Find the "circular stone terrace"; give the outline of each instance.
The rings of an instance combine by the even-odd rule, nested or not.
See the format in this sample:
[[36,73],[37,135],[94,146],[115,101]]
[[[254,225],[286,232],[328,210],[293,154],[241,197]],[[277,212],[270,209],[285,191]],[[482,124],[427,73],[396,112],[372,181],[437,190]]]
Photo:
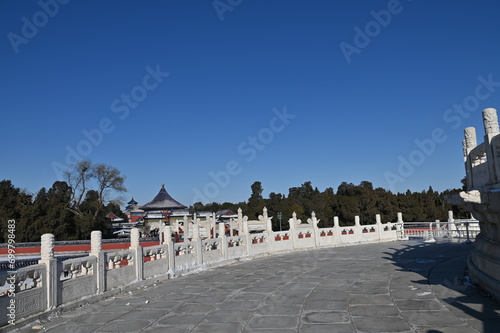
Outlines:
[[80,301],[79,308],[59,313],[17,329],[16,332],[34,332],[33,327],[49,332],[276,332],[280,333],[301,332],[498,332],[500,328],[500,304],[469,284],[465,274],[469,245],[458,243],[425,243],[419,240],[332,248],[291,253],[244,261],[140,287],[134,285],[124,292],[91,304]]

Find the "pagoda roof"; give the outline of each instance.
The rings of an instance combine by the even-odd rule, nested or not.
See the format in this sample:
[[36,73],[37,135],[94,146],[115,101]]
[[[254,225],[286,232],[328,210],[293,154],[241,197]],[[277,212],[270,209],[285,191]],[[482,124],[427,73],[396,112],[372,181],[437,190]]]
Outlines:
[[111,212],[109,213],[108,213],[106,217],[110,219],[114,219],[119,217],[112,212]]
[[175,209],[180,209],[188,207],[180,203],[174,199],[169,195],[165,189],[164,184],[162,184],[162,187],[159,192],[154,199],[139,208],[146,210],[154,210]]
[[223,216],[223,215],[227,216],[236,215],[231,209],[222,209],[224,210],[220,210],[215,213],[217,217],[218,216]]
[[139,203],[137,202],[133,199],[133,198],[132,196],[132,199],[126,204],[131,205],[136,205]]

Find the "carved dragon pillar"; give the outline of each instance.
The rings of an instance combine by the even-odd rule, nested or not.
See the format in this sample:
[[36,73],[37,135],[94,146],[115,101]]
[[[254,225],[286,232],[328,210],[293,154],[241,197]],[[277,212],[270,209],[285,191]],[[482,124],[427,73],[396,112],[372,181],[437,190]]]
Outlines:
[[468,261],[469,275],[472,281],[491,293],[495,298],[500,299],[500,133],[496,109],[491,108],[483,110],[483,119],[485,134],[483,143],[477,144],[476,131],[472,126],[465,129],[465,139],[463,143],[467,190],[448,198],[451,203],[464,205],[467,210],[471,212],[474,217],[480,221],[480,233],[473,243]]

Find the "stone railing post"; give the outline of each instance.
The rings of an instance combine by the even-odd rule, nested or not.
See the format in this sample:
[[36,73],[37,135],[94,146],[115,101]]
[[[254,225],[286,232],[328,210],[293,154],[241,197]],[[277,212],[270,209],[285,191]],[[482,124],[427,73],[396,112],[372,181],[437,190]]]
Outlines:
[[[455,223],[453,222],[455,221],[454,218],[452,210],[448,211],[448,221],[447,219],[448,225],[448,231],[451,231],[450,236],[451,237],[456,237],[457,235],[457,228]],[[437,230],[439,226],[440,228],[440,223],[436,223],[436,228]],[[436,222],[438,222],[437,220]]]
[[477,146],[476,129],[473,127],[467,127],[464,131],[464,139],[462,143],[463,146],[464,160],[466,175],[466,182],[467,188],[473,187],[474,183],[473,175],[472,170],[472,160],[470,157],[470,152]]
[[243,220],[242,209],[240,208],[238,208],[237,214],[238,231],[239,235],[244,234],[243,225]]
[[360,217],[356,215],[355,218],[354,232],[354,236],[355,240],[362,240],[363,238],[362,232],[362,228],[360,224]]
[[97,282],[97,289],[98,293],[104,292],[106,287],[105,282],[105,270],[106,264],[104,254],[102,250],[102,231],[91,231],[91,250],[89,255],[96,257],[96,264],[95,271]]
[[221,239],[221,247],[222,257],[225,259],[227,259],[228,255],[228,248],[227,239],[225,231],[225,224],[224,222],[220,222],[218,225],[219,231],[219,236]]
[[46,268],[44,277],[43,281],[46,293],[47,304],[47,309],[51,309],[57,307],[58,294],[58,290],[59,276],[57,266],[57,259],[54,258],[54,244],[55,240],[53,234],[43,234],[41,237],[41,259],[39,260],[39,264],[44,264]]
[[497,113],[494,108],[485,108],[482,112],[484,128],[485,132],[484,141],[484,146],[486,154],[487,164],[488,169],[489,173],[489,184],[494,184],[499,182],[497,171],[495,167],[495,149],[491,144],[494,137],[498,135],[500,131],[499,126]]
[[143,280],[143,272],[144,262],[142,248],[140,245],[140,234],[138,229],[136,228],[132,228],[131,231],[131,242],[130,247],[129,249],[133,251],[134,255],[134,262],[135,266],[136,278],[138,280]]
[[163,239],[164,233],[165,223],[164,221],[160,221],[159,224],[159,229],[158,234],[159,242],[161,245],[163,241],[162,237]]
[[339,245],[341,242],[341,232],[339,224],[339,220],[338,216],[334,216],[334,241],[336,245]]
[[269,218],[267,209],[265,206],[263,209],[263,218],[265,223],[267,236],[268,240],[268,253],[272,253],[274,250],[274,246],[273,246],[275,239],[274,241],[272,226],[272,218]]
[[399,212],[397,214],[397,222],[396,227],[397,235],[397,239],[400,240],[404,238],[404,223],[403,219],[402,214],[403,213]]
[[292,218],[289,219],[289,229],[290,237],[292,241],[293,249],[296,249],[297,247],[297,237],[298,237],[296,229],[296,224],[298,220],[297,219],[295,211],[294,213],[293,211]]
[[165,235],[163,235],[161,244],[167,244],[170,242],[172,242],[172,228],[170,225],[166,225],[164,228],[163,233]]
[[242,220],[243,232],[243,233],[245,237],[245,241],[247,252],[247,256],[251,256],[252,252],[251,251],[252,241],[251,241],[249,229],[248,222],[247,220]]
[[316,217],[316,215],[314,211],[311,213],[311,217],[310,219],[312,226],[313,231],[312,233],[312,237],[314,237],[315,245],[315,247],[319,247],[319,238],[320,240],[318,224],[319,220]]
[[176,233],[178,235],[180,230],[179,229],[179,220],[176,219],[173,223],[173,225],[171,224],[171,229],[172,227],[173,226],[173,230],[172,231]]
[[234,223],[232,219],[230,219],[228,223],[229,225],[229,235],[230,237],[234,236]]
[[198,223],[201,225],[205,226],[205,227],[207,230],[208,238],[212,239],[216,238],[216,234],[217,232],[215,228],[215,223],[213,218],[212,220],[212,215],[206,215],[202,217],[198,217]]
[[200,239],[199,230],[199,226],[198,224],[194,224],[193,226],[192,237],[192,241],[196,241],[196,240]]
[[194,248],[196,255],[196,264],[200,266],[203,262],[202,253],[202,241],[200,235],[199,229],[199,225],[195,224],[196,225],[193,225],[192,235],[193,233],[192,242],[193,246],[194,244],[195,250]]
[[376,225],[378,237],[379,242],[381,241],[383,237],[382,238],[383,232],[383,228],[381,220],[381,218],[380,214],[376,214]]
[[268,208],[264,207],[263,212],[263,217],[266,224],[266,230],[268,233],[270,238],[272,235],[273,230],[272,229],[272,225],[271,218],[269,218],[268,214],[267,209]]
[[189,221],[187,217],[188,216],[184,216],[183,221],[184,227],[183,225],[184,233],[184,241],[188,242],[190,234],[189,233],[190,226],[189,225]]
[[440,220],[436,220],[436,224],[434,232],[435,237],[441,238],[442,236],[443,238],[442,227]]
[[210,227],[211,233],[211,238],[217,238],[217,232],[218,232],[216,228],[216,218],[214,213],[211,217],[207,216],[204,218],[207,220]]
[[171,275],[173,275],[175,270],[175,262],[174,243],[172,240],[171,233],[172,235],[172,230],[171,226],[165,226],[164,234],[164,243],[162,244],[166,245],[167,249],[167,253],[168,263],[167,272]]

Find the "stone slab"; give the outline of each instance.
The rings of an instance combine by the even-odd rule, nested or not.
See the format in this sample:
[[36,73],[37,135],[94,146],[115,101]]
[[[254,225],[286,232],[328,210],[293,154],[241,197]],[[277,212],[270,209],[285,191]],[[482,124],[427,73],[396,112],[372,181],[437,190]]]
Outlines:
[[[313,250],[303,253],[289,253],[278,256],[261,258],[214,268],[207,272],[192,274],[167,281],[150,288],[127,291],[82,307],[74,307],[69,311],[53,312],[50,317],[41,318],[39,323],[45,327],[45,332],[174,332],[271,332],[275,333],[306,332],[430,332],[464,332],[493,331],[500,326],[500,305],[485,296],[476,288],[465,287],[461,276],[466,266],[467,249],[456,244],[446,243],[422,244],[419,240],[381,244],[374,244]],[[28,326],[16,329],[18,333],[35,332]]]

